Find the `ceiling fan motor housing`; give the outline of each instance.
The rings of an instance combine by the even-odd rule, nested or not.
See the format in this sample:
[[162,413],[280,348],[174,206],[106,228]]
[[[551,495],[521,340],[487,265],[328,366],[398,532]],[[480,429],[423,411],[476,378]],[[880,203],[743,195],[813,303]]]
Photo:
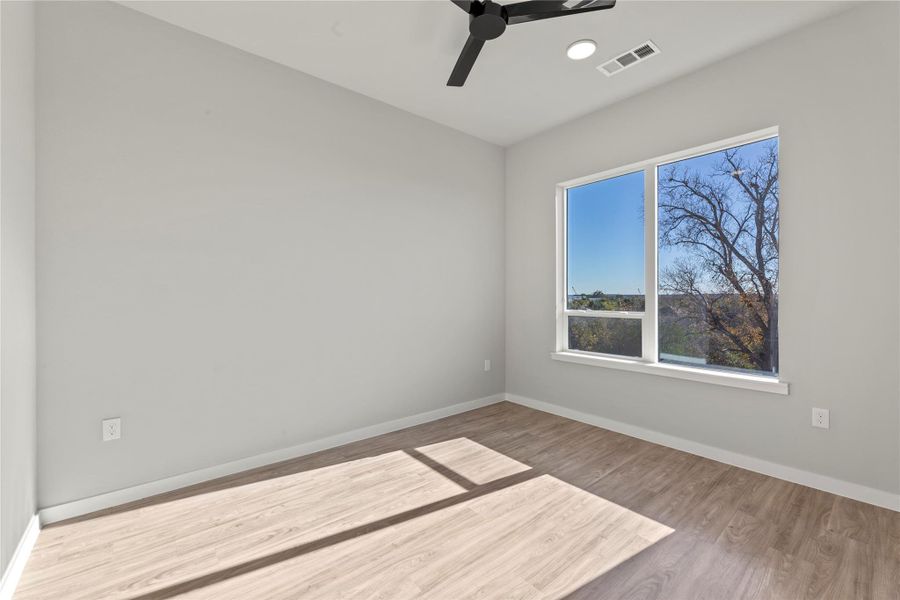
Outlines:
[[470,17],[469,29],[472,36],[479,40],[486,41],[494,39],[500,36],[505,30],[507,26],[507,21],[503,6],[497,3],[488,0],[482,4],[480,3],[473,3],[472,10]]

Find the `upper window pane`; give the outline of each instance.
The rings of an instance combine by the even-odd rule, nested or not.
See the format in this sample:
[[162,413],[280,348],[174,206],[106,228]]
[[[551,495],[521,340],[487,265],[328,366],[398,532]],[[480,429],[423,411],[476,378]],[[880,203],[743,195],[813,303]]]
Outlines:
[[640,171],[567,189],[567,308],[574,309],[617,311],[644,311],[644,232],[643,215],[644,173]]
[[779,229],[778,138],[772,138],[664,165],[658,167],[659,285],[659,360],[772,374],[778,372],[778,233]]

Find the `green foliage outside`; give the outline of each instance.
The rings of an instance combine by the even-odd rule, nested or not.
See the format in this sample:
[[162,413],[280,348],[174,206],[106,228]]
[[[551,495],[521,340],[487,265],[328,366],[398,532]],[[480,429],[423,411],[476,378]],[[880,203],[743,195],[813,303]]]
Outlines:
[[568,308],[572,310],[589,310],[618,311],[639,312],[644,310],[644,295],[609,295],[605,294],[601,291],[596,291],[592,294],[574,294],[569,297],[568,302]]
[[628,319],[577,317],[569,317],[569,347],[577,350],[636,357],[640,357],[642,348],[641,337],[641,321],[637,319]]

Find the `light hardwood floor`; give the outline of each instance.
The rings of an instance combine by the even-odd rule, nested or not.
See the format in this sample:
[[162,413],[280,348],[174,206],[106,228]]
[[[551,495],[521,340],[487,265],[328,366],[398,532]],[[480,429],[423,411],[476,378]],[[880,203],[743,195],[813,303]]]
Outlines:
[[900,514],[754,473],[513,404],[500,404],[49,526],[42,531],[22,579],[15,600],[208,598],[213,599],[272,600],[304,598],[433,599],[495,598],[548,599],[813,599],[900,598]]

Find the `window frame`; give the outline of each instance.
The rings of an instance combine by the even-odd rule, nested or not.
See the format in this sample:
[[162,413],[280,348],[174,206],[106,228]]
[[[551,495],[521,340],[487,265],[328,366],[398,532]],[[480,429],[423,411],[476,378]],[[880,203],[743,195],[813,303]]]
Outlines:
[[[658,348],[658,215],[657,179],[658,168],[667,164],[779,136],[779,128],[775,126],[680,151],[648,159],[557,184],[556,189],[556,346],[550,357],[557,360],[652,374],[786,395],[790,392],[788,384],[775,375],[739,373],[715,369],[660,362]],[[569,189],[641,171],[644,177],[644,249],[645,295],[643,312],[574,310],[568,308],[567,197]],[[642,357],[634,358],[572,349],[568,349],[568,319],[570,317],[641,319],[642,323]]]

